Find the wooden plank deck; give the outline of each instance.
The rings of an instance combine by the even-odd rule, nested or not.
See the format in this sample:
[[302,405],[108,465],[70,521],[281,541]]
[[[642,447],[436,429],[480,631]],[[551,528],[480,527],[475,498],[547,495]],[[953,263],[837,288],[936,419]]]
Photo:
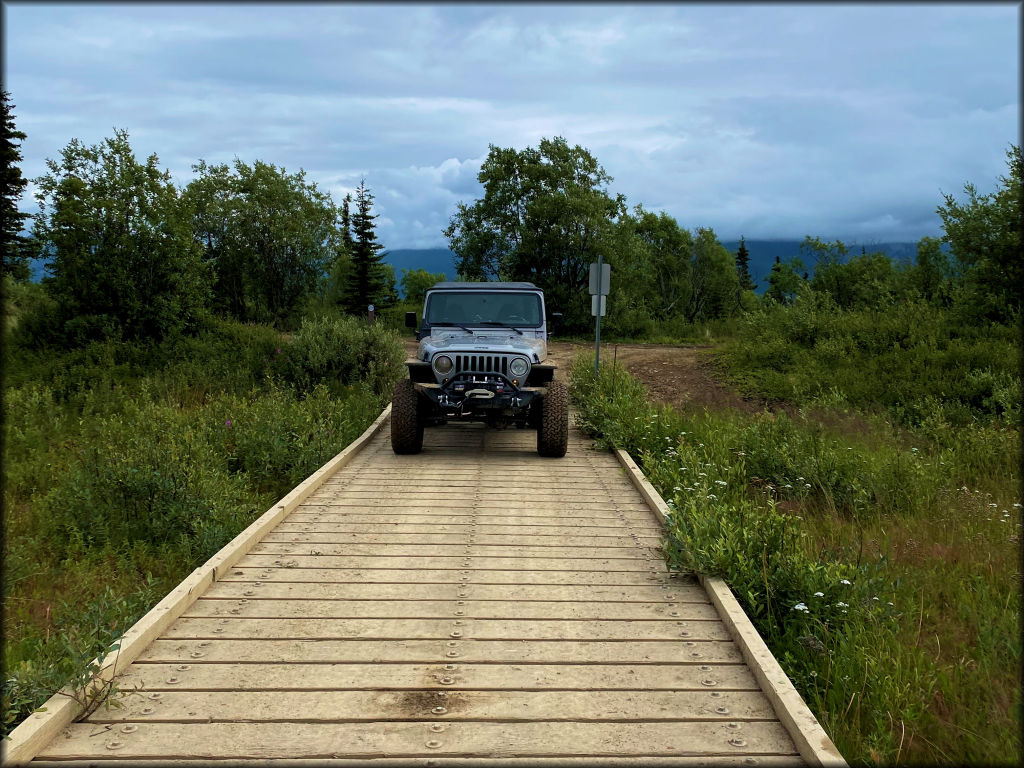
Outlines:
[[691,576],[668,574],[660,550],[660,522],[612,453],[596,450],[574,429],[565,459],[540,459],[532,431],[485,429],[481,424],[428,429],[421,455],[393,455],[385,428],[225,571],[128,666],[120,681],[122,708],[102,708],[37,750],[33,764],[85,761],[92,765],[202,760],[411,763],[565,763],[790,765],[801,760],[796,743],[758,679],[705,587]]

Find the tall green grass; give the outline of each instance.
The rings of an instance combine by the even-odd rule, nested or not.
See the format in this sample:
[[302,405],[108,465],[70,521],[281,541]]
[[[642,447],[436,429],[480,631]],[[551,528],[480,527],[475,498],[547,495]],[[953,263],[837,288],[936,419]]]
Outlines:
[[380,412],[400,371],[404,353],[395,335],[348,318],[307,320],[290,338],[258,326],[220,323],[198,338],[180,338],[146,348],[100,342],[63,354],[20,348],[7,349],[8,377],[4,400],[4,637],[3,730],[5,734],[69,680],[181,579],[216,552],[272,504],[356,438]]
[[962,326],[950,312],[923,301],[907,301],[876,310],[839,311],[829,295],[802,290],[791,307],[769,303],[743,317],[735,334],[716,357],[724,372],[744,393],[803,405],[818,402],[849,405],[860,410],[882,410],[903,426],[917,428],[930,439],[948,445],[961,439],[954,429],[975,423],[1019,427],[1021,416],[1021,326],[990,323],[980,327]]
[[854,764],[1016,763],[1020,760],[1019,445],[1015,430],[971,426],[959,430],[962,440],[908,447],[892,430],[853,435],[830,429],[807,417],[774,414],[684,413],[651,404],[641,383],[605,364],[595,378],[592,358],[581,357],[571,371],[571,391],[580,426],[601,441],[629,451],[671,507],[665,556],[673,567],[723,576],[805,700],[846,758]]

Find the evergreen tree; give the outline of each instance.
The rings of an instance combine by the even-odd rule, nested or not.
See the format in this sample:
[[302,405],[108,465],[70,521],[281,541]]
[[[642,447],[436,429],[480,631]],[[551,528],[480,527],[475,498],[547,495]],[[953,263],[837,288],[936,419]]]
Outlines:
[[0,152],[3,156],[0,171],[2,182],[2,231],[3,265],[5,274],[10,274],[17,280],[27,280],[30,275],[28,240],[20,234],[24,220],[30,216],[19,211],[18,204],[27,181],[22,175],[19,164],[23,160],[19,143],[26,138],[26,134],[15,129],[9,93],[0,90],[0,104],[2,108],[0,119]]
[[374,221],[378,216],[371,213],[374,197],[365,184],[365,178],[357,189],[355,198],[356,210],[352,218],[352,242],[351,263],[348,271],[346,288],[343,297],[343,306],[349,314],[363,315],[370,304],[383,306],[389,300],[386,270],[382,260],[383,245],[377,242]]
[[801,280],[800,273],[804,266],[799,257],[794,257],[786,262],[781,262],[777,255],[775,262],[767,279],[769,286],[765,294],[766,298],[770,298],[779,303],[786,304],[791,303],[802,283],[807,280],[807,272]]
[[350,208],[352,197],[349,192],[344,197],[340,211],[341,219],[341,248],[351,257],[353,243],[352,232],[352,224]]
[[742,235],[741,240],[735,258],[738,277],[741,291],[753,291],[756,287],[749,270],[750,255]]

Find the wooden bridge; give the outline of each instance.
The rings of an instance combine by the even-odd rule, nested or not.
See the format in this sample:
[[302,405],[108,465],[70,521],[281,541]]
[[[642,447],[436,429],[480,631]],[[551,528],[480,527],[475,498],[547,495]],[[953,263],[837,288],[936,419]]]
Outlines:
[[398,457],[389,448],[386,410],[368,431],[197,570],[127,633],[119,651],[104,662],[106,680],[116,673],[122,707],[101,707],[83,720],[77,703],[59,694],[16,729],[4,750],[4,763],[166,764],[173,761],[265,762],[495,765],[556,763],[652,765],[844,765],[843,761],[721,581],[668,572],[660,549],[664,503],[624,453],[595,450],[583,435],[571,429],[569,452],[562,460],[537,457],[534,432],[459,425],[427,430],[422,454]]

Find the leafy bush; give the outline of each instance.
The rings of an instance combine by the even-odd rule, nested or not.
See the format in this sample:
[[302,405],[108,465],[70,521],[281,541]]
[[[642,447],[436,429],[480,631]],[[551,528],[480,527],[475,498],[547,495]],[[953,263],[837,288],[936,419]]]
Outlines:
[[736,334],[717,357],[730,378],[747,393],[803,404],[825,397],[839,397],[852,406],[866,410],[883,408],[903,426],[917,427],[936,417],[955,427],[995,422],[1004,426],[1016,426],[1020,420],[1021,380],[1018,363],[1021,340],[1019,327],[991,325],[980,329],[960,327],[948,311],[922,301],[908,301],[881,309],[839,312],[829,295],[802,290],[790,307],[770,303],[742,318]]
[[329,385],[349,385],[362,382],[376,395],[390,394],[396,380],[400,377],[405,356],[402,347],[394,333],[378,325],[371,326],[356,318],[344,316],[335,318],[325,317],[305,319],[283,353],[287,378],[302,392],[307,392],[318,383],[323,382]]

